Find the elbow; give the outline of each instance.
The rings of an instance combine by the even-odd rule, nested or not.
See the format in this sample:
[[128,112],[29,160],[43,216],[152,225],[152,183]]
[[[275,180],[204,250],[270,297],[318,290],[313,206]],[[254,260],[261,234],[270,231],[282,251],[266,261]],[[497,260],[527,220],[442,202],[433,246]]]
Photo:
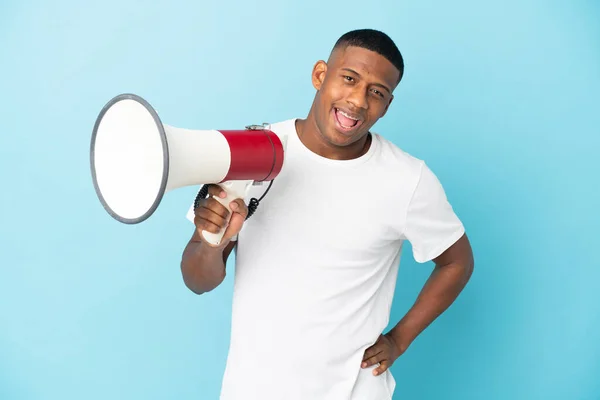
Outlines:
[[468,283],[472,276],[474,271],[474,261],[472,257],[471,257],[469,261],[464,264],[463,272],[464,270],[464,280],[465,284]]
[[201,295],[210,291],[210,289],[206,288],[204,288],[196,284],[195,284],[184,276],[183,277],[183,281],[187,289],[189,289],[192,293],[197,295]]
[[188,267],[187,267],[183,261],[181,264],[182,278],[185,286],[193,293],[197,295],[201,295],[210,292],[222,283],[225,278],[225,273],[218,276],[206,276],[199,271]]
[[203,281],[199,281],[195,279],[188,279],[184,274],[183,281],[186,287],[193,293],[197,295],[201,295],[210,292],[217,287],[219,283],[212,284],[209,282]]

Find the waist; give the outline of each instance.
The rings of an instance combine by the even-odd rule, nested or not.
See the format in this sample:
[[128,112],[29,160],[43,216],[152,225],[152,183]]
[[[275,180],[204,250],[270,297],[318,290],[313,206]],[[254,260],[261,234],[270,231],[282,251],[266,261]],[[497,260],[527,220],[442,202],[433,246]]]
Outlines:
[[235,347],[231,347],[222,386],[222,400],[303,400],[310,399],[321,400],[392,400],[395,382],[389,371],[379,376],[373,376],[372,371],[373,367],[365,369],[360,368],[362,353],[356,353],[347,358],[338,358],[309,351],[289,353],[283,350],[264,353],[259,355],[242,351]]

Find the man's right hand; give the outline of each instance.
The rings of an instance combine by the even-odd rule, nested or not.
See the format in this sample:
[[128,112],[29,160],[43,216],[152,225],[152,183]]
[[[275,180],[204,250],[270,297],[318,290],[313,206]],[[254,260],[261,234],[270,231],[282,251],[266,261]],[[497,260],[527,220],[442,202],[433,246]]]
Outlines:
[[[198,231],[198,234],[202,241],[208,244],[212,247],[225,247],[233,237],[239,233],[248,214],[248,209],[243,199],[236,199],[229,204],[232,211],[232,215],[227,226],[227,218],[229,214],[229,210],[213,197],[225,198],[228,194],[219,186],[211,183],[208,187],[209,197],[200,201],[198,206],[195,211],[194,223]],[[218,233],[225,225],[227,227],[220,244],[216,246],[206,241],[201,232],[205,230],[212,233]]]

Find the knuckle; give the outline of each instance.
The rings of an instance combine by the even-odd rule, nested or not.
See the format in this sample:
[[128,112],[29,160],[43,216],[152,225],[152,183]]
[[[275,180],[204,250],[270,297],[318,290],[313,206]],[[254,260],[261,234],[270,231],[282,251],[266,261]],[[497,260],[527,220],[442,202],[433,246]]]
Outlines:
[[219,204],[219,203],[215,198],[209,197],[211,198],[207,198],[205,201],[206,208],[211,209],[212,209],[216,208]]
[[197,229],[203,230],[207,230],[206,229],[208,225],[206,221],[207,220],[199,219],[195,221],[195,226],[196,224]]
[[220,202],[213,198],[209,198],[207,203],[208,207],[207,208],[213,212],[218,214],[222,216],[226,216],[229,212],[227,208],[220,203]]
[[213,212],[207,212],[203,219],[205,219],[211,223],[219,225],[222,225],[223,223],[223,218]]
[[207,231],[211,233],[217,233],[218,231],[218,229],[216,225],[205,220],[199,225],[198,224],[198,229],[202,230],[203,231]]
[[199,225],[199,224],[203,226],[208,222],[208,218],[207,217],[206,212],[199,211],[196,215],[194,221],[197,224],[195,225]]
[[219,221],[218,221],[213,220],[216,219],[209,214],[207,215],[204,213],[199,213],[195,216],[194,220],[194,224],[195,224],[197,228],[204,230],[209,230],[213,228],[213,227],[217,227],[218,229]]

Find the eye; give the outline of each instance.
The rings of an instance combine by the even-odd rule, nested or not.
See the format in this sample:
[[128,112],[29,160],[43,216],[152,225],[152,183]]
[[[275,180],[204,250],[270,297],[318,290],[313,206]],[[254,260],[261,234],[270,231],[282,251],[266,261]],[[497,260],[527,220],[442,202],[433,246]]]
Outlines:
[[376,95],[382,98],[384,97],[383,93],[376,89],[372,89],[372,92]]
[[343,78],[345,81],[350,82],[354,82],[354,78],[353,78],[349,76],[344,75]]

